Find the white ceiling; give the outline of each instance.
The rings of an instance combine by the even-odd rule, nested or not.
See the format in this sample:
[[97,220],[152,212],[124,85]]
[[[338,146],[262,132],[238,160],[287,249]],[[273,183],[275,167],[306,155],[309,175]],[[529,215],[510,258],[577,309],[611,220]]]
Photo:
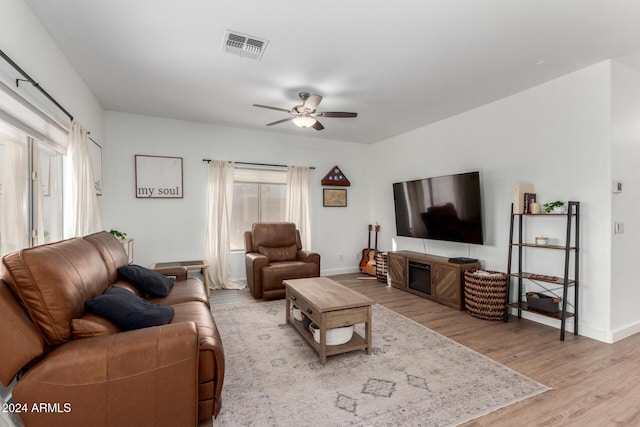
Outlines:
[[[370,143],[394,136],[523,90],[562,75],[609,58],[617,58],[640,52],[640,1],[622,0],[325,0],[321,2],[246,0],[26,0],[105,109],[229,126],[357,142]],[[287,113],[252,107],[254,103],[289,109],[299,104],[297,95],[301,90],[324,96],[318,111],[358,111],[356,119],[321,118],[326,130],[300,129],[288,122],[268,128],[263,125],[287,117]],[[223,35],[227,29],[270,40],[261,62],[222,52]],[[632,56],[626,63],[640,65]]]

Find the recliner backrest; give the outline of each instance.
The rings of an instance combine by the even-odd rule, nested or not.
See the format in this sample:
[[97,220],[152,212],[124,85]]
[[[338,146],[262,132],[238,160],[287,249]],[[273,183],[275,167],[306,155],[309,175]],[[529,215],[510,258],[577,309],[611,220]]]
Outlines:
[[258,252],[266,256],[272,261],[285,261],[296,260],[298,250],[300,250],[301,246],[299,234],[294,223],[284,222],[268,222],[264,223],[254,223],[252,226],[252,242],[253,250]]
[[90,235],[84,236],[83,239],[88,241],[93,244],[100,253],[101,256],[106,265],[110,284],[115,283],[118,278],[118,273],[117,269],[128,264],[128,256],[120,240],[106,231],[102,231]]
[[62,343],[72,339],[70,323],[71,319],[79,317],[85,312],[84,301],[103,293],[110,284],[106,266],[99,252],[93,244],[81,238],[74,238],[62,241],[25,249],[6,255],[2,260],[4,281],[21,302],[35,325],[40,329],[47,343],[53,345]]

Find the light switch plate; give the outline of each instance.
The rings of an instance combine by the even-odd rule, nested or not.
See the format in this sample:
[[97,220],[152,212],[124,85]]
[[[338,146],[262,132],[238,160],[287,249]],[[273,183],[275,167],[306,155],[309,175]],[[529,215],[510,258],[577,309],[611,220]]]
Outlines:
[[613,184],[613,193],[616,194],[621,193],[622,191],[622,181],[614,181]]

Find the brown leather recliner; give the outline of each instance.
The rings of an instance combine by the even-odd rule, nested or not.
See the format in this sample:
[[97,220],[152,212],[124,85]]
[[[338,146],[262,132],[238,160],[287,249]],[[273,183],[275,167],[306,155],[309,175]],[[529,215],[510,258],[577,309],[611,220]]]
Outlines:
[[247,282],[253,297],[268,300],[285,298],[285,289],[282,280],[315,277],[320,276],[320,257],[318,253],[302,250],[300,235],[294,223],[282,222],[253,223],[252,230],[244,233],[246,255],[245,257]]

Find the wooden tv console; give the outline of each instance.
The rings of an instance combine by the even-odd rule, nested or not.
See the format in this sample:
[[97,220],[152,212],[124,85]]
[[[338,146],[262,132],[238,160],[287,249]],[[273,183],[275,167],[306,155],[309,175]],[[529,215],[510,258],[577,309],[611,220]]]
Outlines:
[[[464,310],[464,271],[471,269],[480,269],[479,263],[458,264],[449,262],[448,258],[409,251],[388,252],[388,270],[389,282],[391,286],[460,310]],[[430,270],[430,294],[411,288],[409,273],[410,262],[416,263],[426,266],[423,271]]]

